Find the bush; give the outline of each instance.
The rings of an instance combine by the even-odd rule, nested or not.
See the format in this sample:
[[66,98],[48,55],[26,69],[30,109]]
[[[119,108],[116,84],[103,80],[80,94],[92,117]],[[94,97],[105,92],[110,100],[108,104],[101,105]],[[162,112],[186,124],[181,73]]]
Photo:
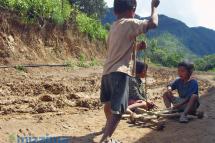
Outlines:
[[68,0],[1,0],[0,3],[1,5],[10,9],[18,11],[22,17],[23,18],[29,22],[34,21],[40,19],[50,19],[54,21],[59,24],[65,23],[63,22],[67,20],[68,20],[72,11],[71,5],[70,4]]
[[63,24],[63,23],[71,18],[75,19],[78,28],[80,32],[86,33],[89,37],[91,39],[96,39],[105,41],[107,34],[107,30],[103,26],[100,21],[96,20],[96,18],[93,18],[89,17],[85,14],[76,10],[72,9],[70,2],[67,0],[0,0],[0,5],[1,5],[7,8],[18,11],[21,16],[26,23],[34,23],[37,21],[44,23],[45,20],[51,20],[58,24]]
[[196,67],[197,70],[204,71],[214,71],[215,67],[215,55],[207,55],[209,56],[205,56],[201,58],[197,58],[195,61]]
[[102,26],[101,22],[98,21],[93,18],[88,17],[86,14],[79,12],[77,15],[76,20],[79,31],[80,31],[87,34],[89,37],[90,38],[94,40],[95,39],[97,39],[105,41],[107,34],[107,30]]

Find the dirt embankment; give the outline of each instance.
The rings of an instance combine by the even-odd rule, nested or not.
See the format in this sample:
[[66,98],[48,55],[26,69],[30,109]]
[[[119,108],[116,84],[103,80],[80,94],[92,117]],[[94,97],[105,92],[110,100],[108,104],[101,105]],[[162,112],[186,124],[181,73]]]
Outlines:
[[61,63],[72,58],[78,58],[83,53],[88,59],[98,57],[103,57],[105,52],[105,43],[97,41],[92,41],[86,36],[78,31],[73,24],[68,22],[65,24],[60,26],[49,22],[42,26],[39,24],[24,24],[22,19],[14,12],[11,12],[7,10],[0,8],[0,64],[18,64],[41,63]]

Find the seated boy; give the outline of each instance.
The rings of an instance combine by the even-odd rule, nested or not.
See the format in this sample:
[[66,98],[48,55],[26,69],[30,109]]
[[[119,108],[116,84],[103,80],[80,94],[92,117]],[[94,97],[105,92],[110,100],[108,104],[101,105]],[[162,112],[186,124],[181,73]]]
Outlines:
[[129,98],[128,105],[129,105],[127,109],[127,113],[131,114],[133,113],[132,110],[138,107],[143,108],[148,110],[153,108],[156,106],[152,103],[146,102],[146,98],[143,91],[143,84],[141,78],[144,78],[146,74],[148,67],[148,65],[138,61],[136,63],[136,77],[130,77],[129,80]]
[[[175,109],[179,111],[183,112],[180,117],[180,120],[178,120],[182,123],[187,123],[188,121],[187,115],[190,114],[195,114],[197,109],[199,106],[198,86],[198,82],[194,79],[191,77],[194,69],[194,65],[190,63],[186,62],[182,62],[178,64],[178,74],[179,78],[177,79],[166,88],[168,88],[164,95],[163,96],[164,103],[167,109],[168,108]],[[179,95],[179,97],[175,97],[172,92],[173,90],[177,90]],[[171,107],[171,102],[173,105],[173,107]]]

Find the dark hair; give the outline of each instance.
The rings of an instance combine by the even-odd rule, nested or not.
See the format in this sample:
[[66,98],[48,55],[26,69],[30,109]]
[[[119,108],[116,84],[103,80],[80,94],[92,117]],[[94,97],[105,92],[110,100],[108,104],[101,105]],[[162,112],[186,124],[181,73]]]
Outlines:
[[147,72],[148,66],[148,65],[142,62],[138,61],[136,63],[136,74],[141,74],[145,69]]
[[194,64],[190,62],[182,62],[178,64],[178,67],[184,67],[187,71],[189,74],[189,76],[191,76],[194,70]]
[[114,0],[114,11],[116,14],[120,14],[131,10],[135,11],[136,9],[137,4],[136,0]]

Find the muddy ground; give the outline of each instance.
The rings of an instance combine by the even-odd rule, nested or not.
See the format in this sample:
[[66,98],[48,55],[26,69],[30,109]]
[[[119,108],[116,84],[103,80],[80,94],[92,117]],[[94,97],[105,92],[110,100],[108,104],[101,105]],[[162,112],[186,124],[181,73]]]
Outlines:
[[[101,136],[101,131],[104,126],[105,118],[103,113],[102,106],[99,101],[100,81],[102,71],[102,67],[93,67],[80,69],[58,68],[39,68],[29,69],[25,72],[12,69],[0,69],[1,78],[0,79],[0,143],[10,143],[17,141],[17,136],[22,137],[44,137],[40,142],[44,142],[50,140],[54,140],[56,137],[63,142],[82,143],[90,143],[98,141]],[[124,120],[120,123],[113,137],[118,139],[124,143],[206,143],[215,143],[215,104],[215,88],[211,88],[215,86],[214,74],[208,73],[196,73],[194,76],[198,79],[200,84],[201,104],[200,110],[205,111],[205,116],[202,120],[198,119],[194,119],[187,124],[181,124],[176,120],[165,120],[165,127],[163,131],[156,131],[152,125],[143,124],[139,125],[133,125]],[[176,77],[176,73],[174,69],[156,68],[149,69],[149,76],[147,81],[148,85],[148,95],[151,101],[155,102],[161,110],[164,106],[161,97],[167,84]]]

